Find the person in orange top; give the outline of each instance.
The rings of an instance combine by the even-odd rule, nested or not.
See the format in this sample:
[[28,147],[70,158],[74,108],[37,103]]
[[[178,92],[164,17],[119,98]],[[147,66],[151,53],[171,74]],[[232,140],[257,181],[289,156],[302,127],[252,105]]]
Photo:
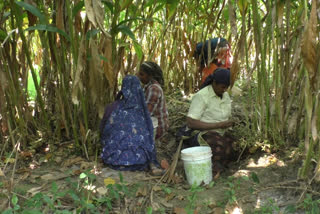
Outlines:
[[203,83],[207,77],[211,74],[218,68],[224,68],[229,69],[231,68],[232,60],[231,49],[229,44],[227,40],[223,38],[212,38],[214,39],[206,40],[205,43],[201,42],[197,44],[194,56],[198,61],[200,64],[199,69],[201,73],[201,83]]

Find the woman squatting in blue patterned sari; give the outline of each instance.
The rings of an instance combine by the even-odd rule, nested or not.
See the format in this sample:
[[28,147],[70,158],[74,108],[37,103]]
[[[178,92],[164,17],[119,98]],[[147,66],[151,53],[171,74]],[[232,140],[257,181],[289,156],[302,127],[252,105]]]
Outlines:
[[118,95],[115,102],[108,106],[106,108],[104,117],[101,123],[101,141],[103,149],[101,156],[103,162],[113,169],[122,170],[143,170],[150,169],[150,166],[159,165],[156,159],[156,152],[153,133],[153,127],[150,115],[146,105],[144,93],[139,80],[136,76],[129,75],[124,77],[121,90]]

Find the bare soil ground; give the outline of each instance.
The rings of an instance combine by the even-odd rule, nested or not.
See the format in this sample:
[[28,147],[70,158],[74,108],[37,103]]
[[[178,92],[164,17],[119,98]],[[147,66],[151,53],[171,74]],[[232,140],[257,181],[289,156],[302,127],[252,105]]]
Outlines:
[[[149,172],[141,172],[115,171],[105,166],[99,161],[88,161],[79,156],[68,156],[61,152],[59,148],[54,154],[49,153],[19,162],[16,169],[12,185],[10,181],[13,164],[7,165],[6,174],[0,178],[2,184],[0,210],[5,210],[10,205],[7,197],[8,189],[12,186],[20,201],[26,201],[39,192],[51,194],[52,190],[52,183],[56,183],[59,192],[71,188],[72,183],[79,185],[86,184],[80,179],[83,172],[90,172],[97,177],[88,183],[92,196],[99,198],[110,193],[110,190],[106,187],[109,183],[120,184],[119,186],[125,186],[128,192],[117,191],[123,195],[122,199],[113,199],[111,213],[147,213],[148,209],[155,213],[274,213],[305,213],[304,209],[294,208],[299,202],[303,202],[305,194],[308,194],[319,197],[319,187],[307,185],[305,182],[296,180],[298,169],[301,165],[300,158],[293,150],[282,156],[259,152],[233,164],[209,185],[203,185],[194,189],[186,182],[182,161],[179,160],[176,170],[175,182],[170,184],[158,182],[160,177],[151,176]],[[77,207],[70,197],[64,196],[60,200],[64,207],[71,210]],[[162,153],[159,158],[164,158],[166,154]],[[103,206],[99,209],[103,213]]]

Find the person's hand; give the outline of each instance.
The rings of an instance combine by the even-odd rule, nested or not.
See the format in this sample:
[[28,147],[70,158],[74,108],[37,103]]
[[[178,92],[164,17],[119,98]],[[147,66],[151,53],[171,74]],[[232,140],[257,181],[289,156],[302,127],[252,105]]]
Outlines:
[[222,124],[221,123],[222,127],[223,128],[228,128],[234,125],[234,121],[232,120],[229,120],[221,122]]

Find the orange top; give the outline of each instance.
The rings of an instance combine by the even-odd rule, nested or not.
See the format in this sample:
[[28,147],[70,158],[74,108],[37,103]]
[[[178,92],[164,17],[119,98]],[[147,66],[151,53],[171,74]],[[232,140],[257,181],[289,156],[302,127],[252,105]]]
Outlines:
[[207,77],[215,71],[218,67],[215,63],[211,63],[209,67],[205,67],[202,71],[202,76],[201,83],[203,83]]

